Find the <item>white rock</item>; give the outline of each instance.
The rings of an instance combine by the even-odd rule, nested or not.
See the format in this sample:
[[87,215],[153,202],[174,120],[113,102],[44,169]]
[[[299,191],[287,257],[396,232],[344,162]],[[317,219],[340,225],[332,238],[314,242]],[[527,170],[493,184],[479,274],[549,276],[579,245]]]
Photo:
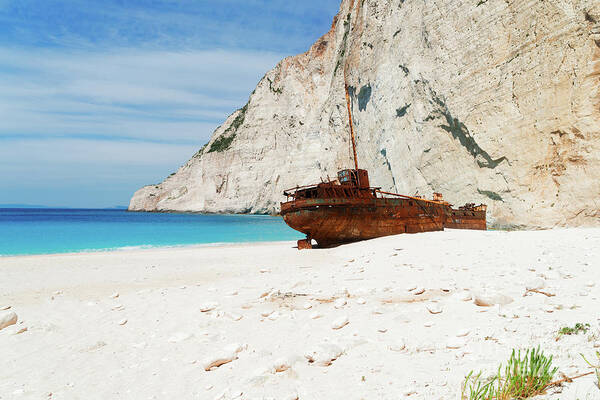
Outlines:
[[465,328],[458,331],[456,335],[458,337],[464,337],[469,335],[470,334],[470,330]]
[[466,342],[465,342],[464,338],[458,337],[456,338],[450,338],[447,343],[446,346],[448,349],[456,349],[460,348],[464,346]]
[[363,298],[361,297],[356,299],[356,303],[362,305],[366,304],[366,300]]
[[14,312],[3,312],[1,313],[0,314],[0,330],[1,330],[9,326],[16,324],[18,317],[16,313]]
[[109,297],[114,299],[119,297],[119,293],[117,292],[114,293]]
[[593,281],[589,281],[584,284],[588,287],[593,287],[595,286],[595,282]]
[[456,299],[460,301],[468,301],[472,300],[472,296],[470,292],[468,291],[461,291],[456,293],[452,296]]
[[426,306],[427,310],[432,314],[439,314],[443,312],[441,305],[438,303],[428,303]]
[[335,360],[340,357],[343,353],[342,347],[332,343],[326,342],[320,344],[313,349],[305,353],[305,358],[311,363],[322,366],[329,366]]
[[381,333],[386,333],[388,329],[384,327],[380,327],[376,330]]
[[228,292],[228,294],[226,295],[230,296],[234,296],[238,295],[238,291],[236,290],[235,290]]
[[485,307],[489,307],[493,306],[497,304],[504,305],[511,303],[513,299],[500,293],[485,293],[481,294],[475,294],[473,301],[478,306]]
[[321,313],[315,312],[310,315],[311,320],[312,319],[317,319],[322,317],[323,315]]
[[291,368],[291,364],[288,359],[280,358],[275,361],[272,366],[272,370],[277,373],[278,372],[283,372]]
[[268,269],[260,269],[260,273],[267,273],[271,271]]
[[242,319],[243,317],[243,315],[236,313],[227,313],[226,316],[232,320],[234,321],[238,321]]
[[415,295],[420,295],[424,293],[425,292],[425,288],[421,287],[417,287],[412,293]]
[[260,313],[262,317],[267,317],[273,313],[273,310],[264,310],[266,311],[261,311],[261,313]]
[[335,320],[334,320],[331,326],[331,328],[335,330],[340,329],[345,326],[349,323],[349,320],[347,316],[342,316]]
[[128,321],[127,319],[123,319],[119,321],[118,324],[121,325],[125,325]]
[[5,306],[0,306],[0,311],[2,311],[10,309],[12,307],[9,305],[3,305]]
[[334,308],[339,309],[343,307],[347,304],[347,302],[345,298],[339,298],[335,300],[334,304]]
[[303,309],[307,310],[311,308],[312,308],[312,304],[310,302],[306,302],[305,304],[304,302]]
[[219,304],[216,302],[205,302],[207,303],[200,304],[200,311],[202,312],[206,312],[214,310]]
[[267,318],[271,320],[275,320],[279,317],[279,313],[276,311],[272,313],[267,317]]
[[206,372],[212,369],[228,363],[238,358],[238,354],[245,349],[245,346],[235,343],[233,343],[222,350],[208,357],[204,360],[202,364]]

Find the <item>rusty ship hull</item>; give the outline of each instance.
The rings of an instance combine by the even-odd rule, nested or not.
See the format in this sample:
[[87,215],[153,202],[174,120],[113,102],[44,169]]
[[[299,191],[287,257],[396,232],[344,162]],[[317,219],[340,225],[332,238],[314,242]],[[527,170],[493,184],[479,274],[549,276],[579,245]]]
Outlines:
[[[286,223],[292,228],[305,234],[310,238],[315,240],[321,247],[403,233],[413,233],[443,230],[447,216],[444,207],[440,205],[419,204],[415,201],[404,199],[388,199],[384,198],[358,199],[348,198],[344,199],[307,199],[282,204],[281,213]],[[426,213],[422,208],[428,208]]]
[[369,187],[367,170],[344,170],[339,172],[337,180],[304,187],[299,187],[285,191],[288,201],[281,203],[281,214],[285,222],[292,228],[305,234],[307,238],[298,242],[299,248],[310,248],[312,239],[321,247],[327,247],[339,244],[391,235],[445,230],[443,228],[486,230],[486,205],[467,204],[456,209],[442,198],[441,194],[435,192],[433,200],[385,192],[377,188]]

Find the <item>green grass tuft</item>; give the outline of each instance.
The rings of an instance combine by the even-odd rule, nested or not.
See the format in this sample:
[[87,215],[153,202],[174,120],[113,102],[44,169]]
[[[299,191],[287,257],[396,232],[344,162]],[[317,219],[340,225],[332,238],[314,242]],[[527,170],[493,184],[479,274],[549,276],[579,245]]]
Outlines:
[[598,364],[596,365],[589,362],[583,354],[581,354],[584,360],[590,367],[594,369],[596,377],[596,385],[600,390],[600,352],[596,351],[596,355],[598,359]]
[[585,333],[589,330],[590,326],[590,324],[586,323],[585,324],[581,323],[576,323],[574,327],[562,327],[558,332],[559,335],[576,335],[580,333],[581,332]]
[[473,370],[468,374],[464,383],[461,400],[520,400],[529,398],[543,393],[551,382],[553,377],[557,371],[557,368],[552,368],[552,356],[546,357],[539,347],[527,350],[522,358],[521,351],[513,351],[502,373],[502,365],[499,366],[497,374],[486,379],[481,379],[481,373],[474,375]]

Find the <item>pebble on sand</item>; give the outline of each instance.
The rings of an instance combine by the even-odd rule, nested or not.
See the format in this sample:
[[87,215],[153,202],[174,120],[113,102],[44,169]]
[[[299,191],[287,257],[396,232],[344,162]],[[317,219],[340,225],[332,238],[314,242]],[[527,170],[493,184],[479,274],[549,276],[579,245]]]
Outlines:
[[366,300],[363,298],[361,297],[356,299],[356,303],[362,305],[366,304]]
[[464,337],[470,334],[470,330],[468,329],[462,329],[458,331],[456,335],[458,337]]
[[468,301],[472,300],[472,296],[470,292],[465,290],[457,293],[454,295],[456,299],[460,300],[461,301]]
[[283,372],[291,368],[290,362],[287,359],[281,358],[275,361],[272,366],[272,370],[275,372]]
[[453,338],[449,339],[446,345],[447,348],[450,349],[457,349],[462,347],[465,345],[465,341],[463,338],[459,337],[455,338]]
[[119,325],[123,325],[127,324],[128,320],[127,319],[123,319],[118,322]]
[[442,306],[437,303],[430,303],[426,305],[427,310],[432,314],[437,314],[442,313]]
[[121,295],[117,292],[114,293],[109,297],[112,298],[114,299],[119,297]]
[[345,326],[349,323],[349,320],[347,316],[342,316],[335,320],[334,320],[331,326],[334,330],[340,329]]
[[499,293],[494,294],[476,294],[474,297],[474,302],[477,306],[486,307],[491,307],[497,304],[501,305],[505,305],[511,303],[514,299]]
[[322,317],[323,315],[321,313],[315,312],[310,315],[311,320],[312,319],[317,319]]
[[1,314],[0,315],[0,330],[1,330],[9,326],[16,324],[16,323],[18,319],[17,314],[14,312],[5,312]]
[[310,302],[306,302],[305,304],[304,302],[303,309],[307,310],[311,308],[312,308],[312,304]]
[[218,303],[214,302],[208,302],[200,305],[200,311],[202,312],[206,312],[214,310],[217,306],[218,308]]
[[5,306],[0,306],[0,311],[2,311],[10,309],[12,307],[9,305],[3,305]]
[[332,362],[341,356],[343,352],[342,348],[337,345],[332,343],[327,342],[318,345],[313,349],[305,353],[304,357],[311,363],[322,366],[328,366],[332,364]]
[[346,305],[347,303],[346,299],[342,298],[338,298],[334,303],[334,308],[339,309]]
[[203,362],[203,366],[205,371],[209,371],[214,368],[220,367],[220,366],[228,363],[238,358],[238,354],[245,348],[237,343],[235,344],[231,344],[221,351],[206,358]]
[[415,289],[412,293],[415,295],[420,295],[424,293],[425,292],[425,288],[421,287],[419,287]]
[[226,316],[232,320],[234,321],[238,321],[242,319],[243,317],[243,315],[236,313],[227,313]]

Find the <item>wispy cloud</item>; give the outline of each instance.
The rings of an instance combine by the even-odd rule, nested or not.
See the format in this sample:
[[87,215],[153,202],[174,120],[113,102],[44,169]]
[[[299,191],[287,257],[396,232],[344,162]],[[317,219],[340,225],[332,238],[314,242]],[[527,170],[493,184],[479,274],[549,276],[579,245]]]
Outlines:
[[46,134],[54,136],[64,134],[81,134],[121,136],[153,139],[169,137],[172,141],[196,139],[199,146],[207,140],[215,127],[230,113],[241,106],[262,75],[282,58],[281,54],[216,50],[187,52],[143,51],[122,49],[109,52],[69,52],[47,49],[40,51],[7,49],[0,49],[0,117],[4,122],[0,127],[0,140],[3,135],[28,134]]
[[260,78],[282,58],[305,50],[326,31],[339,5],[339,0],[307,0],[299,3],[286,0],[107,0],[100,2],[84,0],[0,0],[0,164],[0,203],[40,202],[35,189],[43,190],[46,203],[56,205],[109,205],[126,203],[133,191],[144,184],[158,181],[173,171],[207,141],[215,128],[232,112],[243,105]]

